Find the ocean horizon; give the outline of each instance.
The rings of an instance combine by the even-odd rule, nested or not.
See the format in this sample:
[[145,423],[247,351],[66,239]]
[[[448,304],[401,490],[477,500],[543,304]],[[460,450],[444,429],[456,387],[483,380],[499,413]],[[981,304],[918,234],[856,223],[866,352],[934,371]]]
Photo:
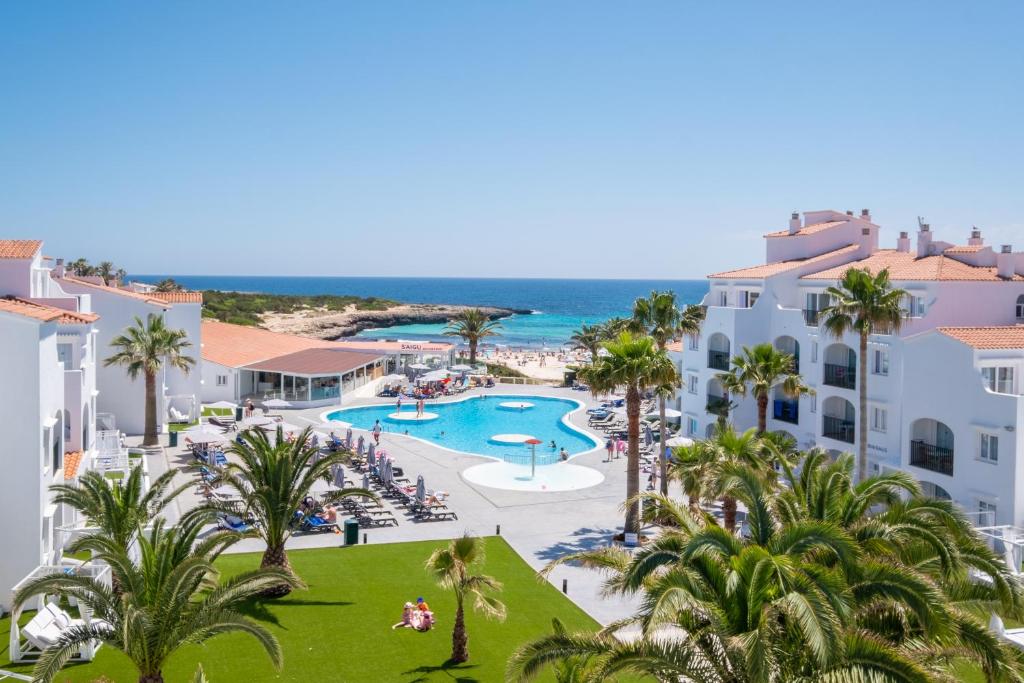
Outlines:
[[[634,300],[655,290],[675,291],[681,305],[699,303],[709,289],[706,280],[526,278],[397,277],[187,275],[131,275],[131,279],[151,284],[170,277],[186,288],[292,295],[347,295],[384,298],[406,303],[479,305],[534,311],[530,314],[519,314],[503,320],[501,334],[491,341],[512,346],[556,346],[564,343],[579,326],[629,314]],[[364,330],[357,336],[371,338],[398,338],[414,340],[451,340],[441,335],[444,324],[415,324]]]

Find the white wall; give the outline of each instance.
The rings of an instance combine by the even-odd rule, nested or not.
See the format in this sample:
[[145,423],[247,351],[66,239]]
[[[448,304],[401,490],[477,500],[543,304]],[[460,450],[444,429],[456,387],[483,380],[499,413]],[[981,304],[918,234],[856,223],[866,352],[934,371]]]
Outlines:
[[[201,366],[194,374],[202,381],[200,394],[202,403],[211,403],[219,401],[225,401],[238,402],[239,396],[237,392],[238,370],[209,361],[200,359]],[[217,385],[217,376],[227,376],[227,384],[222,386]]]

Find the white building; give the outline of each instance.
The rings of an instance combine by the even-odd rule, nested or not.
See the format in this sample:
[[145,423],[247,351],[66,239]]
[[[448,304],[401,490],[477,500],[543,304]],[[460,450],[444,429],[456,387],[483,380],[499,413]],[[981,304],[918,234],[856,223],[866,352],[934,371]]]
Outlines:
[[0,413],[4,418],[4,448],[0,450],[0,520],[0,544],[5,550],[0,562],[0,613],[10,608],[8,589],[40,564],[52,564],[60,559],[64,538],[62,528],[75,522],[71,511],[54,505],[48,488],[53,483],[74,479],[79,472],[90,466],[96,453],[96,344],[98,315],[90,311],[88,296],[68,296],[50,279],[47,261],[41,254],[41,240],[0,240],[0,373],[5,379],[5,391],[0,394]]
[[907,233],[901,233],[895,249],[879,249],[879,229],[865,210],[858,217],[829,210],[794,214],[787,229],[766,234],[766,264],[711,275],[706,318],[700,336],[683,341],[675,355],[683,382],[678,398],[685,432],[701,438],[709,433],[724,403],[735,403],[731,418],[740,429],[756,426],[756,407],[752,399],[727,398],[717,377],[741,348],[766,341],[796,356],[799,373],[815,393],[795,401],[777,392],[769,406],[769,429],[789,432],[803,449],[815,445],[837,452],[857,450],[858,340],[853,334],[836,340],[818,326],[818,312],[828,304],[824,289],[835,284],[851,265],[877,272],[888,267],[894,286],[908,290],[907,319],[898,334],[872,334],[868,350],[869,454],[872,470],[902,469],[913,473],[930,493],[951,497],[969,511],[990,512],[999,524],[1024,525],[1024,488],[1015,485],[1023,481],[1024,455],[1024,384],[1024,326],[1024,255],[1004,246],[995,250],[984,244],[979,230],[972,230],[966,246],[936,241],[927,225],[921,225],[913,245]]

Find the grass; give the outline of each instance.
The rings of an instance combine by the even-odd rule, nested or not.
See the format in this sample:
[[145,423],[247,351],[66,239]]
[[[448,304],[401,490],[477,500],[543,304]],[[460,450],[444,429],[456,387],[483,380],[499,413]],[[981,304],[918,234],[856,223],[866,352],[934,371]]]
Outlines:
[[[209,679],[218,683],[299,681],[482,682],[502,681],[505,664],[513,650],[527,640],[550,632],[552,617],[558,617],[571,630],[595,630],[598,624],[546,582],[538,582],[534,571],[499,537],[487,538],[485,571],[505,584],[501,597],[510,611],[505,622],[490,621],[472,612],[467,613],[470,661],[456,667],[448,663],[454,606],[453,595],[438,588],[422,566],[438,542],[419,542],[291,551],[290,562],[309,587],[282,600],[252,603],[247,614],[268,626],[281,642],[285,659],[283,671],[277,672],[253,640],[237,635],[218,636],[203,646],[189,646],[175,655],[163,672],[167,681],[188,681],[201,661]],[[113,683],[136,681],[131,664],[119,653],[104,647],[94,663],[69,666],[56,680],[83,683],[104,676]],[[423,595],[435,612],[439,624],[430,632],[422,633],[407,629],[390,630],[390,626],[400,620],[402,604]],[[259,566],[259,554],[224,555],[217,562],[226,574]],[[6,662],[6,646],[0,652],[0,669],[24,670]],[[0,619],[0,633],[6,634],[10,622]],[[553,681],[549,673],[538,680]]]
[[[217,408],[203,407],[201,413],[202,417],[221,416],[230,416],[233,411],[227,408]],[[168,424],[168,432],[180,432],[199,424],[199,420],[188,423],[177,422]]]

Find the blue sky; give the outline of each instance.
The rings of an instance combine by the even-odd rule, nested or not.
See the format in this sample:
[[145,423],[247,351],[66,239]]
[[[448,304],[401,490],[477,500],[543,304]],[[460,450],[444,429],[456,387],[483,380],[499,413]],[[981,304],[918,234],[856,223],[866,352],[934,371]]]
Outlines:
[[1024,242],[1024,51],[1020,39],[1024,2],[945,3],[411,2],[360,3],[2,3],[0,14],[0,235],[44,238],[51,255],[114,260],[131,272],[576,277],[691,277],[763,260],[762,232],[783,228],[790,210],[871,208],[887,244],[923,214],[943,238],[961,242],[975,223],[991,242]]

